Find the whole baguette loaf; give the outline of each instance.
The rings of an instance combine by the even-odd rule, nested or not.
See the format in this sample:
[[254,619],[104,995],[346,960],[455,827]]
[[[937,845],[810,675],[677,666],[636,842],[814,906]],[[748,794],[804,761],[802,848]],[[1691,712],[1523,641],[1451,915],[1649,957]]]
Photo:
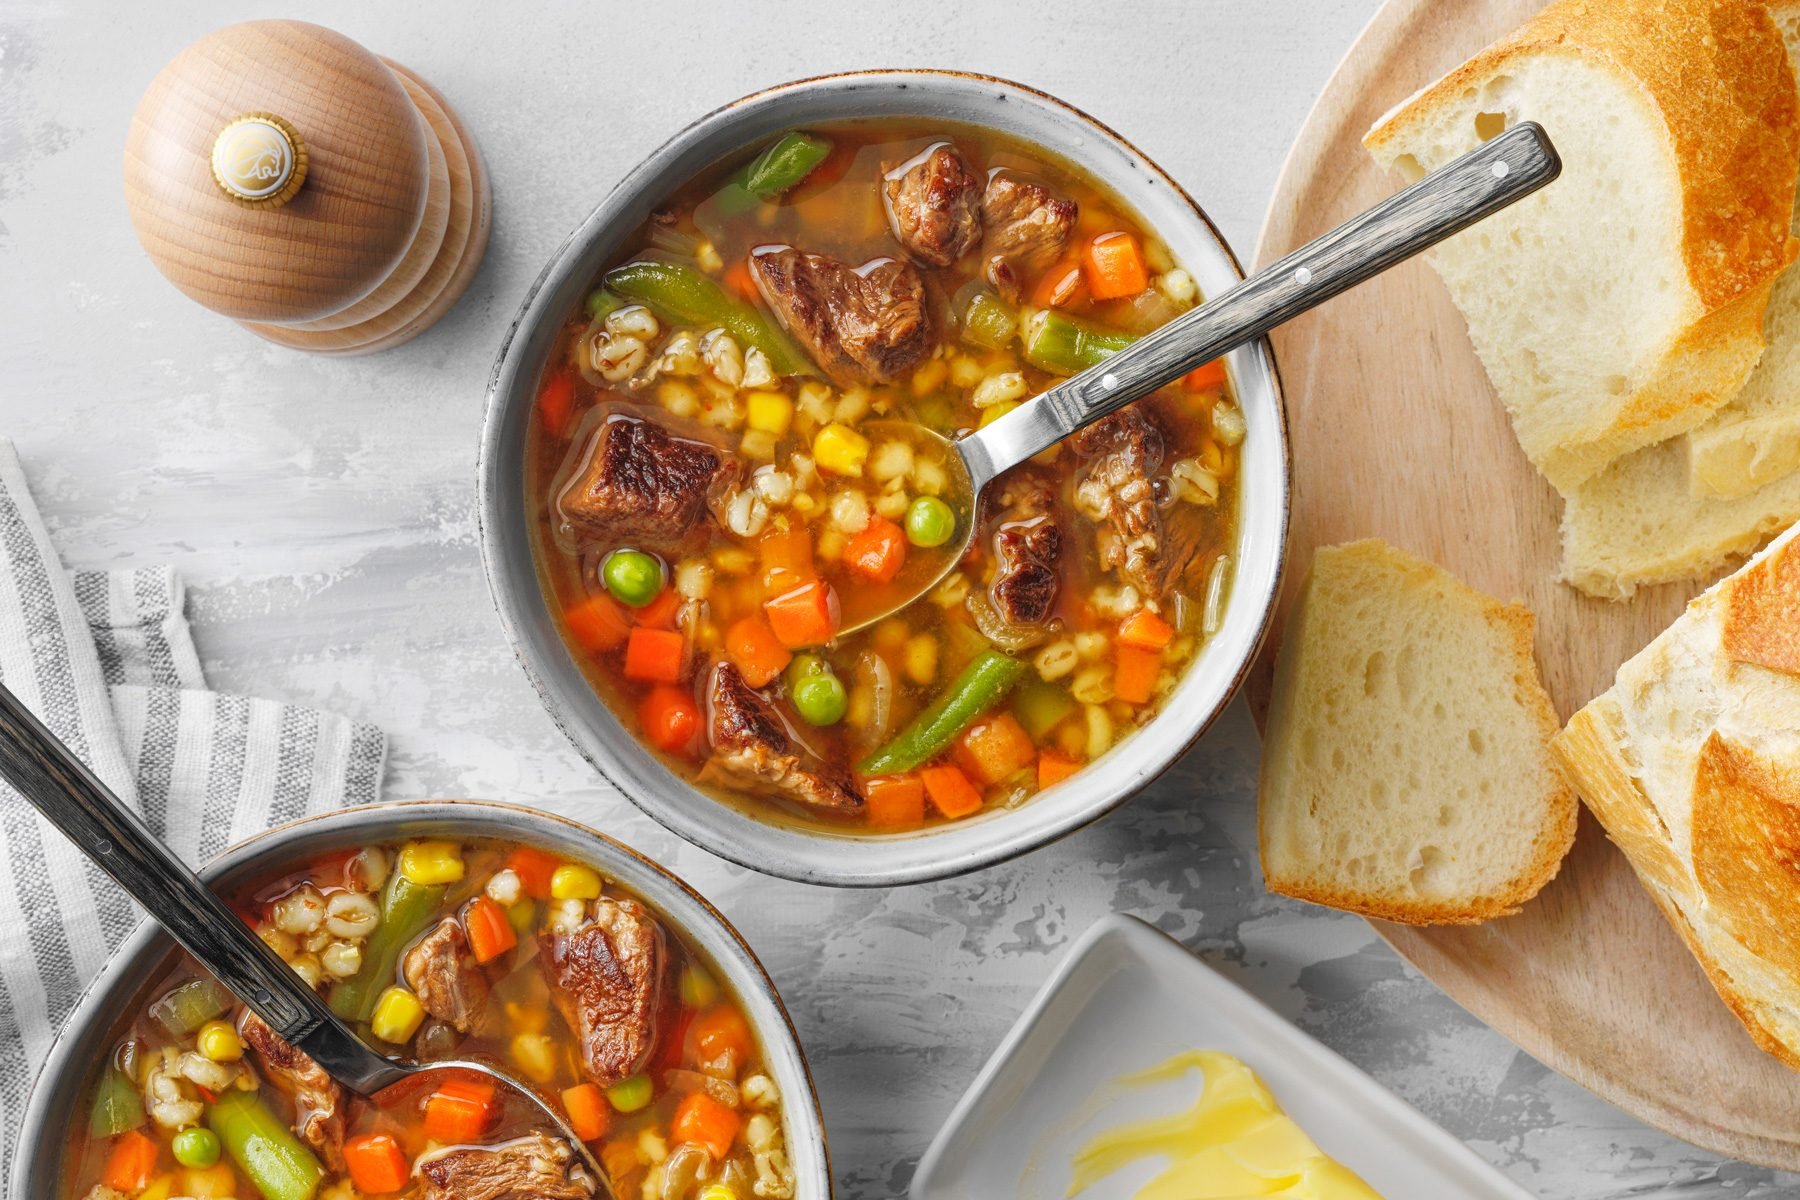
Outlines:
[[1641,882],[1760,1047],[1800,1068],[1800,539],[1799,525],[1784,533],[1750,563],[1694,600],[1676,622],[1619,670],[1614,686],[1577,713],[1552,743],[1582,798],[1631,862]]
[[1693,429],[1739,391],[1763,349],[1762,322],[1770,285],[1796,254],[1788,229],[1800,163],[1800,106],[1780,34],[1767,8],[1753,0],[1559,0],[1516,31],[1388,113],[1364,138],[1375,159],[1411,178],[1436,168],[1519,120],[1544,123],[1565,164],[1559,181],[1439,246],[1429,258],[1447,286],[1527,455],[1560,491],[1568,492],[1621,455]]

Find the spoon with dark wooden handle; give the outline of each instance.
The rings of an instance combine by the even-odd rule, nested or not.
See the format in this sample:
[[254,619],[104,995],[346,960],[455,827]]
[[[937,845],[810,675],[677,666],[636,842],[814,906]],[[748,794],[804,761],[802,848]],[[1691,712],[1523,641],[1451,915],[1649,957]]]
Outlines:
[[930,591],[962,559],[975,528],[976,503],[983,488],[1003,472],[1123,407],[1503,209],[1556,179],[1562,164],[1544,129],[1527,121],[1508,130],[1086,370],[1065,379],[978,430],[953,441],[919,424],[893,419],[862,423],[858,430],[871,439],[898,439],[942,463],[950,479],[943,495],[957,516],[957,533],[892,588],[856,589],[842,596],[841,633],[878,621]]
[[605,1195],[613,1195],[609,1178],[557,1110],[530,1087],[488,1063],[475,1060],[443,1060],[415,1063],[384,1057],[358,1038],[326,1005],[317,994],[166,846],[6,688],[0,685],[0,775],[107,874],[210,973],[270,1026],[281,1039],[304,1052],[340,1083],[361,1096],[372,1098],[389,1087],[431,1073],[451,1069],[488,1076],[533,1103],[547,1125],[579,1154]]

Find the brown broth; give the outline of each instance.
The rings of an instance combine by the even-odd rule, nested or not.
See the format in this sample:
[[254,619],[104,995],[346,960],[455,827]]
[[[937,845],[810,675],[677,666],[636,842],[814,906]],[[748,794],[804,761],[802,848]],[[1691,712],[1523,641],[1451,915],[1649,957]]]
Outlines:
[[[1237,440],[1223,437],[1214,411],[1239,412],[1223,375],[1200,389],[1177,384],[1143,401],[1168,445],[1157,485],[1165,499],[1160,510],[1192,552],[1164,595],[1129,604],[1119,581],[1100,569],[1091,535],[1073,497],[1078,455],[1067,444],[1046,453],[1057,480],[1056,520],[1064,535],[1052,635],[1021,653],[1034,667],[1000,711],[1014,714],[1061,768],[1083,766],[1150,718],[1210,633],[1204,627],[1208,592],[1227,590],[1238,495]],[[983,414],[972,401],[983,381],[1017,372],[1032,395],[1058,378],[1023,361],[1017,337],[999,350],[963,343],[948,318],[953,300],[977,279],[978,253],[945,269],[923,268],[940,331],[938,350],[894,385],[837,390],[809,408],[806,379],[783,379],[776,386],[794,410],[789,429],[754,453],[746,400],[722,383],[665,373],[641,386],[607,384],[584,358],[594,324],[584,310],[570,316],[549,358],[546,377],[563,370],[573,382],[574,413],[560,438],[535,411],[528,434],[527,490],[540,580],[573,658],[622,722],[643,737],[639,706],[645,690],[622,673],[618,648],[592,649],[569,627],[567,612],[606,599],[598,568],[614,544],[578,545],[558,515],[554,496],[582,457],[582,443],[600,411],[644,411],[744,458],[746,470],[790,467],[832,417],[852,426],[876,417],[915,421],[953,437],[977,427]],[[756,246],[785,243],[854,263],[902,254],[889,228],[878,184],[884,164],[906,161],[936,141],[952,139],[979,176],[1000,166],[1019,170],[1076,200],[1081,208],[1068,253],[1104,232],[1127,231],[1139,239],[1157,277],[1174,267],[1168,252],[1118,196],[1058,157],[987,131],[957,124],[882,120],[817,128],[834,143],[823,165],[783,200],[734,217],[723,210],[718,193],[756,150],[716,166],[670,196],[655,218],[626,240],[616,262],[688,252],[723,279]],[[990,646],[965,604],[940,594],[922,599],[888,622],[815,648],[851,693],[848,716],[837,725],[811,726],[797,714],[780,679],[768,689],[794,741],[821,762],[850,768],[906,725],[974,656]],[[701,688],[706,663],[723,655],[722,636],[738,619],[755,615],[773,590],[757,578],[757,542],[714,523],[701,547],[665,559],[674,588],[685,560],[712,568],[704,598],[682,606],[689,686]],[[821,813],[776,794],[729,785],[706,770],[704,737],[661,757],[677,774],[757,817],[847,833],[886,833],[947,820],[928,802],[920,821],[883,811],[848,817]],[[1148,600],[1175,629],[1149,703],[1130,703],[1108,695],[1121,619]],[[909,550],[907,573],[890,585],[854,582],[833,565],[833,499],[853,483],[820,474],[810,514],[772,513],[813,533],[817,570],[837,590],[851,586],[897,597],[931,551]],[[1185,309],[1152,288],[1137,297],[1096,302],[1081,292],[1060,311],[1105,328],[1144,332]],[[1033,767],[984,786],[983,808],[1018,804],[1039,790]],[[993,561],[991,514],[957,573],[979,594]],[[1169,470],[1177,462],[1200,465],[1217,493],[1211,504],[1185,501]],[[1040,658],[1058,645],[1078,646],[1077,664],[1059,675]],[[664,321],[656,338],[659,346],[682,326]],[[885,690],[870,681],[884,672],[892,681]]]

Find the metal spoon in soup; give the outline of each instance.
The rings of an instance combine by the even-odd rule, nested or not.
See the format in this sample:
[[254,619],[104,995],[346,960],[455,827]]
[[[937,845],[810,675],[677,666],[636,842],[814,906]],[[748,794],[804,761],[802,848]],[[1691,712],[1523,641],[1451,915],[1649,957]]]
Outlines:
[[1557,178],[1562,164],[1541,126],[1523,122],[1243,281],[1229,291],[1143,337],[1091,330],[1050,308],[1034,312],[1021,332],[1030,357],[1078,372],[972,433],[953,440],[923,425],[898,419],[864,422],[859,431],[872,440],[901,441],[911,446],[916,459],[938,461],[948,481],[928,515],[937,527],[912,540],[914,548],[899,574],[883,585],[848,590],[840,596],[840,635],[869,626],[910,605],[935,587],[962,559],[976,528],[975,513],[983,489],[1001,474],[1132,402],[1499,211]]

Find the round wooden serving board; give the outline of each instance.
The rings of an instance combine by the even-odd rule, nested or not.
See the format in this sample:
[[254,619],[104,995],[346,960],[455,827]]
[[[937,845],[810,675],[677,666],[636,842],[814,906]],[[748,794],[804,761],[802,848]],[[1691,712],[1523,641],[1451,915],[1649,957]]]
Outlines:
[[[1276,628],[1279,632],[1318,546],[1375,535],[1431,559],[1493,596],[1524,601],[1537,615],[1537,649],[1548,686],[1563,719],[1611,683],[1616,668],[1676,617],[1697,586],[1649,589],[1624,605],[1592,600],[1557,582],[1559,499],[1527,462],[1466,336],[1463,322],[1431,269],[1416,259],[1275,332],[1273,340],[1287,398],[1295,474],[1290,569]],[[1542,1061],[1657,1128],[1722,1154],[1777,1167],[1800,1170],[1800,1077],[1757,1049],[1638,885],[1627,862],[1585,812],[1577,844],[1554,882],[1519,915],[1474,927],[1411,928],[1376,922],[1381,936],[1454,999]],[[1255,258],[1269,263],[1399,188],[1362,149],[1360,138],[1383,113],[1537,11],[1541,0],[1389,0],[1351,50],[1307,119],[1282,173]],[[1248,697],[1261,724],[1276,644],[1272,639],[1250,679]]]

